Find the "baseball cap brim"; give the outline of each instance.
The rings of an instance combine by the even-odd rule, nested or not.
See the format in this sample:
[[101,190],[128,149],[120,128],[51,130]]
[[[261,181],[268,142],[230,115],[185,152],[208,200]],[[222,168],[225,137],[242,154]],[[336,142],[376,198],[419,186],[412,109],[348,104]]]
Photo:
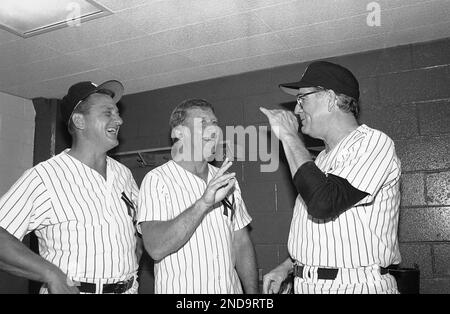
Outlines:
[[299,81],[297,82],[287,83],[283,84],[279,84],[279,88],[284,92],[291,95],[296,96],[299,94],[299,90],[300,88],[315,87],[314,84],[306,82],[307,81]]
[[92,93],[96,93],[95,92],[103,89],[112,91],[114,94],[113,101],[116,103],[120,100],[123,95],[124,91],[124,87],[123,84],[116,80],[111,80],[103,83],[96,87],[95,91]]

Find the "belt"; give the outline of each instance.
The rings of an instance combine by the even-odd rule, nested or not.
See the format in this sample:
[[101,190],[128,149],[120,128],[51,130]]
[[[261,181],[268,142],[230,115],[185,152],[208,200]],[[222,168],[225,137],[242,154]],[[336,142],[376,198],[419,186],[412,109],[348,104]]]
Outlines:
[[[337,268],[319,268],[321,267],[317,268],[317,279],[334,280],[337,276],[339,269]],[[304,266],[302,265],[294,265],[293,269],[293,273],[295,277],[303,278],[303,274]],[[388,268],[380,267],[380,271],[381,275],[387,274],[389,272]]]
[[[133,285],[134,281],[134,277],[131,277],[131,278],[127,280],[109,284],[103,284],[102,288],[102,293],[105,294],[121,294],[125,292],[130,289]],[[78,288],[80,292],[87,293],[96,293],[96,289],[97,285],[94,283],[90,283],[80,282]]]

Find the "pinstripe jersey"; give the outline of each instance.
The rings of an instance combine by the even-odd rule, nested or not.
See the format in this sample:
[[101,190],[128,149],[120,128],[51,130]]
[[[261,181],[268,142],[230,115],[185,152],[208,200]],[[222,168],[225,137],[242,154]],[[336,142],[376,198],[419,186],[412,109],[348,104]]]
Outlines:
[[[236,182],[234,195],[236,208],[234,216],[231,221],[231,215],[225,216],[223,212],[224,208],[218,205],[205,216],[187,243],[178,250],[159,261],[155,261],[155,293],[193,293],[197,294],[216,293],[243,293],[242,288],[235,267],[232,244],[235,231],[243,228],[250,223],[251,219],[243,202],[238,184]],[[206,189],[206,182],[171,160],[149,172],[143,180],[139,194],[138,209],[138,223],[146,221],[167,221],[173,219],[200,199]],[[209,164],[208,182],[219,169]]]
[[121,199],[121,193],[125,192],[130,199],[137,200],[138,189],[129,169],[111,158],[107,157],[107,177],[106,181],[98,172],[67,154],[68,150],[26,171],[22,176],[0,200],[0,226],[19,239],[23,239],[26,234],[34,230],[39,242],[40,255],[47,260],[56,265],[73,280],[97,283],[99,279],[106,279],[101,283],[109,283],[122,280],[136,273],[138,266],[135,252],[136,246],[135,227],[127,211],[126,205]]
[[374,265],[386,267],[401,260],[399,251],[397,233],[400,197],[399,187],[400,169],[400,161],[396,155],[393,141],[386,135],[365,125],[361,125],[349,135],[343,139],[330,152],[322,151],[315,160],[316,165],[326,174],[332,174],[347,179],[352,186],[370,194],[333,220],[325,220],[315,219],[308,215],[305,203],[299,195],[295,204],[288,242],[288,248],[292,258],[305,265],[351,269]]

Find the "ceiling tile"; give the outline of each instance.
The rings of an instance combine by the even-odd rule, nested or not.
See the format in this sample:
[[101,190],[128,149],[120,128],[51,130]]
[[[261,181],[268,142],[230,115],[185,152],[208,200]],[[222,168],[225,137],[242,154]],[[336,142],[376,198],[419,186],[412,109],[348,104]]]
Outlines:
[[324,43],[329,43],[352,39],[353,38],[361,38],[389,33],[392,29],[391,22],[388,16],[384,16],[382,25],[374,27],[368,27],[366,20],[366,15],[360,15],[349,18],[326,22],[318,24],[291,29],[278,32],[277,34],[285,40],[290,47],[295,48],[299,48],[322,45]]
[[383,43],[385,47],[396,46],[400,45],[421,42],[425,42],[445,38],[450,38],[450,20],[442,23],[428,25],[417,28],[411,28],[409,29],[396,31],[385,35]]
[[4,93],[15,96],[22,97],[22,98],[25,96],[22,96],[17,87],[18,86],[10,86],[4,87],[0,85],[0,93]]
[[[240,10],[253,10],[257,9],[276,5],[291,2],[294,0],[248,0],[244,1],[240,0],[229,0],[228,2],[232,3],[236,7]],[[209,0],[205,0],[203,1],[207,1]],[[216,0],[219,1],[221,0]]]
[[427,2],[434,1],[435,0],[378,0],[377,2],[379,3],[382,10],[409,6],[413,5]]
[[382,19],[384,15],[388,15],[393,22],[393,30],[397,31],[399,30],[418,27],[436,23],[441,23],[446,21],[450,21],[450,1],[446,0],[441,0],[437,1],[429,2],[390,10],[383,12]]
[[290,52],[278,52],[272,54],[257,56],[235,60],[225,62],[213,65],[210,65],[211,69],[211,72],[215,73],[217,77],[223,76],[221,74],[222,72],[224,77],[226,75],[232,75],[252,71],[280,66],[288,64],[296,63],[298,59]]
[[0,77],[0,85],[5,86],[12,86],[24,84],[34,81],[47,80],[87,71],[91,69],[91,65],[81,62],[65,56],[62,57],[54,58],[23,65],[17,65],[10,67],[5,67],[0,70],[4,73],[9,73],[9,75]]
[[140,92],[152,90],[162,87],[158,85],[159,81],[157,76],[152,77],[148,77],[130,80],[128,81],[122,81],[123,85],[124,83],[125,90],[124,95],[139,93]]
[[177,54],[172,54],[153,58],[129,63],[119,65],[106,68],[106,70],[116,74],[123,80],[129,80],[135,78],[145,77],[156,74],[161,73],[174,71],[178,69],[188,68],[195,66],[195,63],[188,58]]
[[197,9],[203,16],[204,20],[227,16],[248,11],[271,6],[292,1],[293,0],[229,0],[225,1],[221,0],[192,0],[191,5]]
[[288,64],[294,63],[298,60],[292,54],[281,52],[273,54],[242,59],[225,62],[219,64],[202,66],[178,71],[145,77],[138,79],[126,81],[126,93],[132,94],[148,90],[162,88],[197,81],[215,78],[242,73],[256,70]]
[[84,22],[79,26],[73,26],[60,29],[33,37],[26,40],[36,44],[43,44],[63,53],[67,53],[100,46],[110,43],[146,35],[126,22],[112,15]]
[[118,79],[115,75],[107,71],[101,70],[93,70],[87,72],[79,73],[55,79],[16,86],[15,88],[19,94],[23,97],[32,99],[37,97],[56,98],[62,98],[67,92],[70,86],[81,81],[91,81],[97,84],[101,84],[105,81],[113,79]]
[[298,62],[304,62],[327,58],[346,54],[366,51],[376,49],[384,44],[385,35],[377,35],[364,38],[351,39],[329,43],[320,44],[320,45],[306,47],[292,50],[291,53],[298,57]]
[[254,15],[248,14],[232,16],[182,28],[122,41],[103,46],[70,53],[70,56],[77,58],[81,61],[92,64],[96,67],[106,67],[144,59],[206,45],[267,32],[268,28],[258,19]]
[[17,40],[19,40],[21,37],[11,33],[7,31],[0,28],[0,44],[1,44],[12,41]]
[[8,66],[17,65],[22,65],[34,62],[36,61],[48,59],[54,57],[60,56],[61,54],[51,49],[35,43],[32,43],[22,38],[15,41],[5,43],[0,45],[0,68]]
[[268,54],[288,49],[287,47],[279,37],[273,34],[264,34],[251,37],[241,38],[221,43],[197,48],[181,52],[179,53],[191,59],[197,63],[202,65],[221,62],[234,59],[239,59],[248,57]]
[[212,72],[209,67],[194,67],[196,68],[191,68],[173,72],[160,74],[127,81],[124,82],[126,90],[126,94],[132,94],[166,87],[179,85],[191,82],[200,81],[208,79],[217,77],[217,74]]
[[184,28],[168,31],[157,34],[157,36],[163,37],[171,46],[176,51],[184,50],[239,38],[248,37],[259,34],[268,33],[270,30],[263,22],[254,15],[250,13],[245,13],[243,14],[235,15],[213,20],[203,23],[184,27]]
[[96,67],[105,67],[146,59],[160,55],[166,54],[174,51],[174,49],[166,36],[160,34],[156,34],[118,42],[99,47],[71,53],[70,56],[74,57],[80,60],[91,64]]
[[281,30],[323,22],[366,13],[366,2],[362,1],[346,0],[333,1],[325,0],[317,0],[313,1],[305,0],[301,0],[279,5],[254,11],[254,13],[264,21],[273,30]]
[[187,0],[183,1],[175,0],[163,1],[155,2],[150,5],[143,6],[136,9],[133,8],[116,13],[120,18],[126,21],[131,21],[132,24],[139,29],[147,33],[154,33],[191,24],[203,22],[205,19],[203,12],[195,5],[196,0]]
[[131,8],[133,8],[144,5],[147,5],[154,2],[161,1],[166,1],[164,0],[125,0],[127,1],[119,0],[96,0],[96,2],[106,7],[112,11],[115,12],[126,9]]

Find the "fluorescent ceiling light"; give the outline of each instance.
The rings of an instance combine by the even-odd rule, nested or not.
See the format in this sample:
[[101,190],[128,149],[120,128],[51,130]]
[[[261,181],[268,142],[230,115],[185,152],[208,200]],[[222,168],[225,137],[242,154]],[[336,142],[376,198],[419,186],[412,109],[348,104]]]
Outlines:
[[111,14],[106,8],[91,0],[0,0],[0,27],[17,35],[24,37],[30,37],[59,28],[71,26],[77,26],[87,20]]

